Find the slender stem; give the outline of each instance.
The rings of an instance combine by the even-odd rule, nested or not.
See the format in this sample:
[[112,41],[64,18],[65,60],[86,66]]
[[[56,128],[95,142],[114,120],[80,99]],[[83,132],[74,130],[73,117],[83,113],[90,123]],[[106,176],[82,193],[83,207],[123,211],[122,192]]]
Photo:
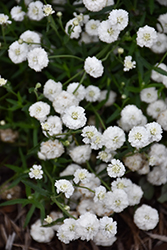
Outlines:
[[91,107],[95,114],[98,118],[104,130],[106,130],[106,128],[99,114],[93,106],[92,104]]
[[67,210],[64,209],[63,205],[59,202],[57,200],[54,196],[51,196],[51,200],[56,203],[56,204],[67,216],[72,218],[76,220],[78,220],[76,218],[69,213],[68,214]]
[[80,71],[73,76],[62,85],[64,86],[66,85],[71,81],[83,72],[85,70],[82,70]]
[[106,182],[101,179],[91,167],[88,161],[86,161],[86,162],[88,169],[98,177],[103,185],[110,191],[111,191],[111,189],[106,183]]
[[156,67],[157,67],[163,62],[167,55],[167,52],[166,52]]
[[85,60],[81,58],[76,56],[70,55],[55,55],[53,56],[49,56],[49,59],[54,58],[72,58],[77,59],[81,61]]
[[52,187],[52,193],[55,194],[55,190],[54,186],[53,179],[49,173],[48,172],[45,166],[43,167],[45,172],[50,180]]
[[85,186],[75,185],[77,187],[86,189],[90,191],[91,192],[95,193],[96,192],[91,189]]
[[2,31],[3,39],[6,47],[6,43],[5,32],[3,24],[1,27],[2,27]]
[[84,80],[85,76],[86,76],[86,72],[85,71],[77,87],[74,91],[73,93],[74,95]]

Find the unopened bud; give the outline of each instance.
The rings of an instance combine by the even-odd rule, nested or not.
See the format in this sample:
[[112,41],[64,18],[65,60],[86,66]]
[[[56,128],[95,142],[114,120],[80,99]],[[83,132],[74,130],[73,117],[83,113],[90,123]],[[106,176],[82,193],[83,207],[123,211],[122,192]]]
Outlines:
[[57,12],[57,16],[60,17],[62,16],[62,12]]
[[122,48],[118,48],[118,52],[119,54],[123,54],[124,53],[124,49]]

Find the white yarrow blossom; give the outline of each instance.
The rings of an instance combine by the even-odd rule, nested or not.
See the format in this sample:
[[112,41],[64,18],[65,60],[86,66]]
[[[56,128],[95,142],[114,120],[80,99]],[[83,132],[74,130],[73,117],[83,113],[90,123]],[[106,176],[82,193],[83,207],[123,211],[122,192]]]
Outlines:
[[91,76],[95,78],[101,77],[104,71],[104,68],[102,64],[102,61],[98,59],[94,56],[92,57],[87,57],[84,64],[84,68],[86,72],[87,73]]
[[160,23],[161,24],[157,23],[157,28],[160,32],[167,33],[167,29],[166,24],[167,26],[167,20],[166,22],[167,18],[167,13],[163,14],[162,14],[158,17],[157,21],[158,20]]
[[107,2],[107,0],[94,0],[96,1],[92,0],[83,0],[83,3],[88,10],[93,12],[97,12],[101,10],[106,6]]
[[[77,18],[74,18],[70,20],[66,23],[65,30],[66,34],[70,36],[71,39],[74,39],[72,38],[78,39],[80,35],[80,34],[82,31],[81,27]],[[71,25],[71,29],[70,27]]]
[[33,48],[40,47],[41,39],[40,35],[36,32],[28,30],[24,32],[20,35],[20,39],[24,40],[22,41],[24,42],[28,45],[28,49],[29,51],[33,49]]
[[89,173],[87,169],[77,169],[74,174],[74,178],[73,180],[77,185],[80,181],[84,184],[86,183],[89,182],[89,178],[91,177],[91,174]]
[[134,222],[137,226],[139,229],[146,230],[150,230],[155,228],[159,221],[159,216],[157,210],[153,208],[150,206],[144,204],[136,210],[134,216]]
[[126,193],[123,189],[116,189],[112,192],[110,192],[110,194],[109,199],[110,197],[109,203],[111,207],[112,210],[117,213],[122,212],[127,206],[128,208],[129,203],[128,201],[128,197]]
[[8,81],[0,76],[0,87],[5,85],[7,82]]
[[72,106],[68,108],[64,111],[64,112],[62,116],[62,120],[66,127],[70,128],[71,129],[78,129],[82,127],[86,124],[87,119],[85,115],[85,109],[79,106]]
[[142,148],[146,146],[150,143],[150,134],[148,130],[143,126],[134,126],[130,131],[128,136],[128,140],[132,146],[133,147],[138,148],[136,149]]
[[136,62],[134,61],[132,61],[132,56],[126,56],[124,60],[124,69],[122,70],[127,71],[129,71],[131,69],[136,68]]
[[50,79],[45,83],[45,84],[43,88],[43,92],[44,96],[50,100],[50,101],[54,101],[58,95],[62,92],[62,83],[60,82],[55,82],[54,80]]
[[46,4],[48,5],[44,5],[43,8],[43,12],[44,16],[48,16],[54,14],[52,13],[56,13],[55,12],[50,4]]
[[151,48],[151,50],[155,53],[159,53],[157,54],[164,53],[165,53],[167,49],[167,36],[163,33],[157,33],[158,37],[156,42],[155,42]]
[[100,24],[100,22],[101,21],[92,19],[88,21],[85,26],[85,31],[89,34],[87,35],[93,36],[97,36],[98,34],[98,28]]
[[54,140],[49,140],[41,143],[40,147],[40,151],[38,153],[38,157],[43,160],[52,159],[54,159],[60,157],[64,152],[64,148],[61,142],[56,139]]
[[107,163],[110,161],[111,161],[111,160],[116,153],[115,151],[111,151],[110,149],[106,149],[98,152],[98,156],[96,158],[101,160]]
[[80,86],[79,82],[72,82],[74,83],[70,83],[67,88],[67,92],[74,95],[79,102],[83,100],[85,97],[86,92],[85,87],[81,84]]
[[43,178],[43,173],[42,166],[40,165],[33,165],[32,168],[30,168],[29,176],[30,178],[41,179]]
[[84,137],[82,141],[86,144],[87,144],[91,143],[92,139],[98,131],[97,131],[96,127],[92,125],[93,126],[86,126],[82,129],[82,133],[81,136]]
[[47,53],[43,48],[35,48],[29,52],[28,53],[27,57],[28,61],[28,66],[33,69],[37,72],[42,71],[42,69],[48,66],[49,61]]
[[28,12],[27,14],[30,19],[34,20],[39,21],[44,17],[43,10],[43,3],[40,1],[34,1],[36,2],[31,2],[28,6]]
[[65,179],[60,179],[62,180],[56,180],[55,185],[55,186],[57,189],[57,193],[63,192],[64,193],[66,198],[68,198],[73,194],[74,190],[74,188],[70,181],[69,181]]
[[158,92],[155,87],[149,87],[151,88],[146,88],[142,90],[141,89],[140,96],[141,101],[148,103],[150,103],[155,102],[158,98]]
[[149,104],[146,110],[148,115],[154,117],[152,118],[157,119],[160,113],[166,110],[167,106],[165,102],[162,100],[158,100]]
[[70,241],[75,240],[78,238],[77,229],[76,231],[77,227],[77,220],[76,220],[72,218],[69,218],[65,219],[63,224],[59,227],[57,233],[58,239],[65,243],[66,244],[68,244]]
[[137,32],[137,36],[136,40],[138,45],[141,47],[145,46],[146,47],[151,48],[153,44],[157,41],[157,33],[155,29],[147,25],[143,26],[145,27],[140,27],[138,31]]
[[0,25],[7,24],[7,23],[9,24],[13,23],[9,20],[8,20],[9,18],[10,17],[2,13],[0,15]]
[[86,161],[90,159],[91,153],[91,149],[89,145],[80,145],[82,146],[77,146],[70,150],[69,154],[73,161],[79,164],[85,163]]
[[24,44],[19,44],[18,41],[13,42],[9,47],[8,52],[9,57],[13,63],[17,64],[22,62],[26,60],[27,58],[28,49],[28,45],[23,43]]
[[105,216],[102,218],[100,218],[100,230],[101,230],[103,235],[109,238],[114,237],[117,232],[117,222],[115,221],[112,220],[114,219],[107,217],[109,216]]
[[120,128],[116,126],[111,126],[109,127],[104,131],[103,136],[103,143],[106,148],[112,150],[112,151],[117,149],[121,147],[124,144],[125,140],[125,135],[124,131]]
[[104,199],[106,195],[106,188],[105,187],[100,185],[100,186],[95,188],[94,191],[95,191],[95,195],[93,199],[95,203],[96,202],[102,202]]
[[163,133],[161,126],[161,125],[156,122],[150,122],[152,123],[147,123],[145,126],[148,131],[150,134],[150,142],[156,141],[157,142],[161,140],[162,136],[162,131]]
[[79,235],[81,239],[81,240],[85,240],[90,241],[88,240],[93,240],[93,237],[97,234],[99,227],[99,220],[98,220],[96,215],[89,212],[87,212],[79,217],[77,225],[77,232]]
[[112,163],[108,165],[107,170],[109,176],[113,178],[120,177],[122,177],[125,173],[125,168],[123,164],[122,164],[120,160],[112,159],[111,162]]
[[119,37],[120,32],[116,27],[110,24],[109,20],[105,20],[107,21],[102,21],[99,26],[98,29],[98,35],[100,40],[107,43],[111,43],[117,40],[118,40],[118,35]]
[[163,110],[165,111],[160,112],[157,118],[157,122],[161,125],[164,130],[167,131],[167,110]]
[[23,11],[22,12],[22,7],[20,6],[15,6],[11,9],[10,13],[13,20],[14,19],[16,21],[23,21],[24,17],[26,13]]
[[49,116],[47,120],[43,122],[41,122],[41,125],[44,135],[48,137],[48,135],[53,136],[57,134],[61,134],[62,132],[62,123],[61,119],[57,116]]
[[89,85],[86,89],[86,92],[85,97],[86,101],[91,102],[96,102],[99,98],[100,94],[100,90],[99,87],[93,85]]
[[33,104],[29,107],[29,112],[31,117],[35,117],[37,120],[41,121],[41,122],[45,120],[47,116],[50,112],[50,107],[47,103],[40,101],[37,102]]
[[115,9],[111,11],[108,18],[111,25],[115,26],[115,28],[121,31],[121,30],[125,29],[125,28],[128,24],[128,20],[129,20],[128,16],[128,12],[122,9]]
[[38,242],[45,243],[46,243],[50,242],[54,235],[54,231],[52,227],[42,227],[42,225],[40,219],[35,222],[35,223],[31,225],[30,234],[33,239]]

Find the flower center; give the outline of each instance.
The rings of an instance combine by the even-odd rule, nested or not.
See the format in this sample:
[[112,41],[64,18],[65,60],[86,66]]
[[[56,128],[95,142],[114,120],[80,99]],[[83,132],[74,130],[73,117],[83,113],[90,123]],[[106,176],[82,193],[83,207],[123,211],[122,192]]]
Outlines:
[[20,49],[15,49],[15,53],[16,55],[20,55]]
[[120,172],[120,166],[117,164],[113,165],[112,168],[113,172],[118,173]]
[[114,31],[111,27],[110,29],[107,29],[107,32],[110,34],[108,35],[113,35]]
[[75,120],[79,119],[78,118],[78,112],[72,112],[72,113],[71,117]]
[[91,25],[91,29],[95,30],[96,28],[97,30],[97,25],[93,24]]
[[145,33],[143,36],[144,41],[148,41],[152,39],[151,38],[150,33]]
[[142,138],[142,134],[138,132],[137,132],[134,137],[135,137],[135,140],[141,140]]
[[40,170],[39,169],[35,169],[32,171],[35,176],[38,176],[40,174]]

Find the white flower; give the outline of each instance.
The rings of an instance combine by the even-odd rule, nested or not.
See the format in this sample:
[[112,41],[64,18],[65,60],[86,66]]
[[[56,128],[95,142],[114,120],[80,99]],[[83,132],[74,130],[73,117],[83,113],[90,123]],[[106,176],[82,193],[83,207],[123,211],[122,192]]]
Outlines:
[[47,120],[45,122],[41,122],[41,126],[43,130],[44,135],[48,137],[48,133],[51,136],[53,136],[57,134],[61,134],[62,132],[62,123],[61,119],[57,116],[49,116]]
[[165,34],[161,33],[157,33],[158,37],[156,42],[155,42],[151,48],[151,50],[155,53],[159,53],[157,54],[161,53],[165,53],[167,49],[167,36]]
[[29,176],[30,178],[41,179],[43,178],[43,174],[42,167],[41,165],[33,165],[32,168],[30,168]]
[[50,101],[54,101],[59,94],[61,93],[62,89],[62,83],[60,82],[55,82],[54,80],[50,79],[45,83],[45,84],[43,88],[43,92],[44,96],[50,100]]
[[122,70],[127,71],[128,71],[133,68],[136,68],[136,62],[134,61],[132,61],[132,56],[126,56],[124,60],[124,69]]
[[86,95],[85,87],[81,84],[80,86],[78,82],[74,82],[70,84],[69,84],[67,88],[67,92],[74,95],[79,102],[85,98],[85,93]]
[[93,77],[96,78],[101,77],[104,71],[104,68],[102,64],[102,61],[98,59],[94,56],[92,57],[87,57],[84,64],[84,68],[86,72],[87,73]]
[[84,184],[81,180],[80,185],[82,187],[87,187],[88,189],[82,188],[79,187],[78,190],[84,195],[82,196],[89,197],[93,197],[94,195],[94,193],[88,190],[89,188],[90,189],[94,191],[96,187],[100,186],[100,182],[99,178],[94,175],[96,174],[90,173],[89,178],[89,182],[88,182]]
[[124,131],[120,128],[116,126],[111,126],[109,127],[104,131],[103,136],[103,143],[106,148],[112,150],[112,151],[117,149],[121,147],[124,144],[125,140],[125,135]]
[[104,8],[106,6],[107,0],[83,0],[83,3],[88,10],[93,12],[97,12]]
[[163,110],[165,111],[160,112],[157,118],[157,122],[161,125],[164,130],[167,131],[167,110]]
[[130,179],[126,178],[117,178],[116,180],[111,183],[111,190],[113,191],[118,190],[120,190],[118,189],[123,190],[127,193],[129,192],[132,184],[132,181]]
[[156,122],[150,122],[152,123],[147,123],[145,126],[148,131],[149,131],[150,135],[150,142],[156,141],[157,142],[161,140],[162,136],[162,131],[163,133],[161,126],[161,125]]
[[45,5],[43,7],[43,12],[44,16],[48,16],[56,12],[53,10],[51,5],[49,4]]
[[167,149],[165,146],[165,145],[157,143],[156,143],[152,145],[151,148],[150,152],[149,153],[149,165],[153,166],[155,165],[159,165],[166,161]]
[[95,193],[94,199],[93,197],[94,202],[103,201],[106,195],[106,188],[105,187],[100,185],[100,186],[94,189]]
[[93,137],[92,138],[90,144],[91,142],[91,148],[97,150],[101,148],[102,148],[103,144],[103,137],[101,133],[97,131]]
[[43,3],[40,1],[34,1],[36,2],[31,2],[28,6],[28,12],[27,14],[30,19],[34,20],[39,21],[44,17],[43,10]]
[[100,40],[107,43],[111,43],[117,40],[118,40],[118,35],[119,37],[120,32],[116,27],[110,24],[109,20],[105,20],[107,21],[102,21],[99,26],[98,28],[98,32],[99,38]]
[[91,149],[89,145],[80,145],[82,146],[77,146],[72,149],[69,154],[73,161],[79,164],[85,163],[86,161],[90,159],[91,151]]
[[42,71],[42,69],[48,66],[49,61],[47,53],[43,48],[35,48],[29,52],[28,53],[27,57],[28,61],[28,66],[33,69],[37,72]]
[[87,144],[91,143],[92,139],[95,135],[97,132],[97,130],[95,126],[86,126],[82,129],[82,133],[81,136],[84,137],[82,141],[86,144]]
[[152,185],[159,186],[166,183],[167,181],[167,175],[165,170],[160,166],[155,166],[152,170],[152,171],[148,173],[147,177],[148,183],[149,181]]
[[147,25],[143,26],[145,27],[140,27],[138,31],[137,32],[137,36],[136,40],[138,45],[141,47],[145,46],[146,47],[151,48],[153,44],[157,41],[157,33],[154,28],[150,27]]
[[92,213],[88,212],[79,217],[77,227],[77,231],[81,239],[81,240],[85,240],[90,241],[88,240],[93,240],[93,237],[97,234],[99,227],[99,221],[96,216],[95,214],[90,214]]
[[79,165],[75,164],[71,164],[67,166],[65,170],[60,173],[60,176],[63,176],[74,175],[74,174],[77,169],[81,169],[81,167]]
[[99,230],[97,234],[94,236],[93,241],[96,245],[101,246],[108,246],[108,247],[113,245],[113,243],[118,239],[114,236],[110,238],[107,237],[103,235],[101,231]]
[[140,153],[136,153],[136,154],[129,156],[130,155],[125,156],[124,161],[123,159],[125,166],[126,166],[132,171],[136,171],[140,169],[142,166],[143,162],[142,155]]
[[97,86],[91,85],[90,85],[86,88],[86,92],[85,97],[86,101],[92,102],[96,102],[98,99],[100,95],[100,90]]
[[46,117],[50,112],[50,107],[47,103],[40,101],[37,102],[33,104],[29,107],[29,112],[31,117],[34,117],[42,122],[43,121],[47,118]]
[[79,44],[82,44],[82,42],[86,44],[93,43],[95,43],[99,41],[99,40],[98,36],[91,36],[86,33],[87,32],[82,32],[81,37],[80,41],[79,39]]
[[86,124],[87,119],[84,112],[85,110],[85,109],[79,106],[75,107],[77,106],[70,106],[69,108],[65,109],[65,110],[62,116],[62,120],[66,127],[70,128],[71,129],[78,129],[82,127]]
[[5,85],[7,82],[8,81],[0,76],[0,87]]
[[0,13],[0,25],[7,24],[7,23],[9,24],[13,23],[9,20],[8,21],[9,17],[8,16],[2,13],[1,15]]
[[20,6],[15,6],[11,9],[10,13],[13,20],[14,19],[16,21],[23,21],[24,17],[26,13],[23,11],[22,12],[22,7]]
[[25,42],[27,43],[28,47],[28,49],[29,51],[33,49],[33,48],[40,47],[41,40],[40,35],[36,32],[28,30],[24,32],[20,35],[20,39],[21,39]]
[[26,60],[27,58],[28,48],[27,44],[19,44],[18,41],[13,42],[9,47],[8,52],[9,57],[12,61],[13,63],[17,64],[22,62]]
[[56,112],[62,114],[64,113],[65,109],[66,109],[71,106],[77,106],[79,102],[76,97],[72,94],[68,93],[68,92],[63,90],[63,91],[60,92],[56,97],[53,102],[53,106]]
[[74,190],[74,188],[70,181],[69,181],[65,179],[60,179],[62,180],[56,180],[55,185],[55,186],[57,189],[57,193],[62,192],[64,193],[66,198],[68,198],[73,194]]
[[128,140],[132,146],[133,147],[138,148],[136,149],[142,148],[146,146],[150,143],[150,134],[146,128],[142,126],[134,126],[130,131],[128,136]]
[[86,183],[89,182],[89,179],[91,175],[90,174],[87,169],[77,169],[74,174],[74,178],[73,180],[77,185],[81,180],[84,185]]
[[109,216],[104,216],[104,217],[100,219],[100,230],[101,230],[103,235],[109,238],[114,237],[117,232],[117,222],[115,221],[112,220],[114,219],[107,217]]
[[123,164],[122,164],[120,160],[112,159],[111,162],[112,163],[108,165],[107,170],[109,176],[113,178],[118,177],[120,177],[124,175],[125,173],[125,168]]
[[69,219],[65,219],[64,222],[59,228],[57,232],[58,239],[65,243],[66,244],[68,244],[70,241],[75,240],[78,238],[77,229],[77,220],[76,220],[72,218],[67,218]]
[[[66,23],[65,30],[66,34],[71,36],[70,37],[72,40],[73,38],[78,39],[80,35],[80,34],[82,31],[81,27],[77,18],[74,18],[70,20]],[[71,26],[71,28],[69,27]],[[70,28],[70,31],[69,29]]]
[[116,96],[117,95],[114,91],[110,90],[108,94],[108,91],[106,90],[102,90],[100,93],[100,95],[98,99],[98,102],[104,101],[105,100],[106,102],[104,104],[105,107],[109,107],[110,106],[115,102]]
[[160,23],[161,24],[157,23],[157,27],[158,31],[165,33],[167,33],[167,26],[166,28],[167,24],[167,13],[163,14],[162,14],[158,17],[157,21],[158,20]]
[[42,225],[40,219],[35,222],[35,223],[31,225],[30,234],[33,239],[38,242],[45,243],[46,243],[50,242],[54,235],[54,230],[50,227],[42,227]]
[[[163,80],[165,76],[153,70],[151,72],[151,77],[154,81],[159,82],[163,82]],[[163,63],[158,64],[158,63],[154,66],[161,69],[165,71],[167,71],[167,66]]]
[[115,9],[111,11],[108,18],[111,25],[115,26],[115,28],[121,31],[121,30],[125,29],[125,28],[128,24],[128,12],[122,9]]
[[159,216],[157,210],[153,208],[150,206],[144,204],[136,210],[134,216],[134,222],[137,226],[139,229],[146,230],[150,230],[155,228],[159,221]]
[[146,88],[141,91],[140,93],[140,97],[141,101],[148,103],[151,103],[156,101],[158,97],[158,92],[155,87],[149,87],[151,88]]
[[51,216],[47,215],[47,217],[43,220],[49,224],[53,222],[53,220]]
[[54,141],[50,140],[46,141],[47,142],[42,142],[40,146],[40,151],[38,153],[38,157],[43,160],[52,159],[54,159],[60,157],[64,152],[64,148],[62,144],[62,143],[55,139]]
[[104,149],[106,150],[99,151],[98,156],[96,158],[101,160],[107,163],[107,162],[111,161],[111,160],[116,153],[115,151],[111,151],[110,149]]
[[160,4],[166,6],[167,6],[167,1],[165,0],[155,0]]
[[167,107],[166,103],[162,100],[158,100],[149,104],[146,110],[148,115],[153,117],[154,119],[158,118],[159,114],[163,111],[165,111]]
[[98,34],[98,28],[100,24],[100,22],[101,21],[92,19],[88,21],[85,26],[85,31],[91,36],[97,36]]
[[117,189],[112,192],[110,192],[110,196],[109,197],[110,199],[108,204],[107,205],[107,206],[110,205],[110,207],[113,211],[117,213],[122,212],[127,206],[128,208],[129,203],[128,201],[128,197],[125,191],[121,189]]
[[129,206],[133,206],[140,203],[140,201],[143,195],[143,192],[140,186],[137,185],[132,183],[130,188],[129,191],[130,192],[127,192],[129,204]]

